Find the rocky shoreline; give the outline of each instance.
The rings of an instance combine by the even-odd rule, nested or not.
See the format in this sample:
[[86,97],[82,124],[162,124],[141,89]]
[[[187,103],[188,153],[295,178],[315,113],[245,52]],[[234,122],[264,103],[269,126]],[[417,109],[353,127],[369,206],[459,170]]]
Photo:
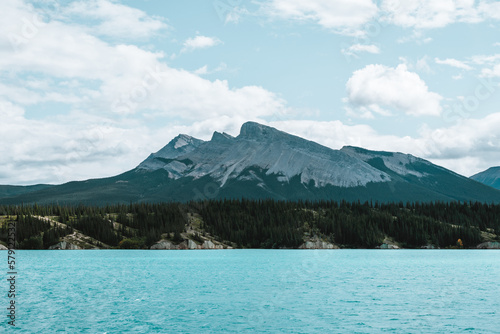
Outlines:
[[[216,241],[209,240],[205,240],[201,243],[188,239],[176,244],[176,243],[166,239],[162,239],[149,248],[151,250],[212,250],[235,249],[235,247]],[[344,248],[326,241],[322,241],[317,239],[305,241],[303,244],[296,248],[289,248],[292,249],[352,249],[350,248]],[[97,247],[87,248],[80,247],[72,242],[62,241],[50,247],[49,250],[80,250],[89,249],[93,250],[102,249],[112,249],[108,247],[102,248]],[[500,249],[500,242],[493,241],[489,241],[480,244],[475,248],[467,248],[470,249]],[[376,249],[391,249],[389,250],[406,249],[396,244],[390,243],[384,243],[374,248]],[[427,249],[431,250],[440,248],[433,245],[427,245],[420,248],[421,249]],[[0,245],[0,250],[7,250],[8,248],[1,244]]]

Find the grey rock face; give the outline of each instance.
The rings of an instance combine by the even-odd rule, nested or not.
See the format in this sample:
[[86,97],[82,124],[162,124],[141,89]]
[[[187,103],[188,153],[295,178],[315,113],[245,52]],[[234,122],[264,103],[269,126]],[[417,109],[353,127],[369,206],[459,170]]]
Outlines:
[[358,157],[355,157],[340,150],[333,150],[324,146],[255,122],[248,122],[242,125],[239,137],[233,137],[227,134],[214,133],[211,141],[205,142],[184,135],[177,137],[161,150],[153,154],[137,167],[138,169],[147,170],[163,169],[168,171],[170,178],[192,177],[196,179],[208,175],[220,182],[222,187],[229,179],[236,179],[241,176],[242,172],[251,167],[256,167],[266,171],[266,175],[275,175],[278,182],[286,182],[295,176],[300,176],[301,183],[308,184],[312,181],[316,187],[331,185],[344,187],[363,186],[370,182],[387,182],[391,180],[389,175],[373,167]]

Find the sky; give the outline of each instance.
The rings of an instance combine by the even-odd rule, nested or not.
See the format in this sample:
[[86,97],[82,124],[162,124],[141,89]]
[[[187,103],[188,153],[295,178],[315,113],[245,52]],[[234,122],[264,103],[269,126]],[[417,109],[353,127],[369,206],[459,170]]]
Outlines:
[[159,150],[181,132],[208,141],[216,130],[236,136],[245,121],[256,121],[336,149],[346,145],[412,154],[468,177],[500,163],[500,2],[485,0],[255,0],[81,0],[10,0],[0,2],[0,184],[24,185],[41,183],[58,184],[70,181],[113,176],[134,168],[151,153]]

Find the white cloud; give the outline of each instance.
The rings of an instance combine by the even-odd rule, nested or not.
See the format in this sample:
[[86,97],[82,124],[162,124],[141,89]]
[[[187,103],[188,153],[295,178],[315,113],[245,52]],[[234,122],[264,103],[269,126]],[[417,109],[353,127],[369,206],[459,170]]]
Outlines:
[[422,30],[440,28],[456,23],[478,23],[490,20],[500,20],[500,5],[499,1],[485,0],[384,0],[377,2],[370,0],[340,0],[336,1],[322,0],[312,0],[308,1],[296,0],[271,0],[261,3],[261,13],[272,18],[278,18],[302,22],[313,22],[336,33],[361,36],[365,34],[362,27],[377,17],[382,26],[387,23],[406,28],[415,28],[413,35],[399,39],[400,43],[415,39],[418,43],[429,43],[433,38],[422,36]]
[[[266,124],[262,118],[233,115],[208,118],[185,125],[181,123],[167,124],[156,129],[147,128],[143,122],[120,118],[94,116],[80,112],[45,120],[32,120],[26,117],[23,109],[9,102],[0,101],[0,116],[3,121],[3,128],[8,130],[0,133],[0,184],[62,183],[68,181],[115,175],[133,168],[151,153],[157,151],[179,133],[186,133],[205,140],[209,140],[213,131],[223,131],[237,136],[241,124],[250,119]],[[277,128],[335,149],[348,145],[363,147],[368,149],[403,152],[424,158],[462,174],[468,176],[494,165],[500,161],[500,136],[497,130],[500,126],[500,112],[481,119],[465,119],[455,125],[439,129],[422,128],[417,137],[386,135],[380,134],[368,125],[347,125],[339,121],[283,120],[267,123]]]
[[478,65],[482,66],[480,77],[488,77],[490,78],[495,77],[500,77],[500,54],[495,54],[493,55],[475,55],[470,58],[470,62]]
[[[151,146],[164,144],[183,129],[209,136],[208,130],[217,130],[216,123],[225,119],[228,125],[277,113],[286,113],[288,109],[284,100],[275,94],[259,86],[231,87],[227,81],[205,79],[193,73],[165,65],[163,53],[150,51],[128,44],[113,44],[95,35],[95,30],[48,15],[52,19],[42,22],[37,19],[29,25],[35,25],[36,30],[24,31],[26,23],[21,18],[32,18],[37,10],[19,0],[0,2],[0,13],[12,13],[0,21],[0,29],[6,33],[0,36],[0,117],[3,129],[9,129],[1,132],[0,183],[19,183],[23,184],[43,182],[59,183],[71,180],[113,175],[132,168],[158,148]],[[44,102],[56,102],[63,105],[58,112],[45,115],[38,111],[36,120],[25,114],[24,107],[36,108]],[[12,48],[8,34],[19,36],[22,41]],[[192,47],[209,46],[198,39],[193,39]],[[151,129],[147,122],[166,125],[155,130]],[[199,131],[201,123],[212,128]],[[211,71],[223,70],[226,64],[222,64]],[[137,36],[155,31],[149,28]],[[181,126],[186,123],[194,125],[190,127]],[[172,125],[172,119],[179,123]]]
[[[0,20],[0,28],[5,28],[6,32],[21,38],[18,43],[14,43],[11,47],[0,48],[0,70],[12,74],[35,72],[49,77],[64,78],[76,78],[92,80],[105,80],[111,76],[140,71],[145,66],[163,57],[162,53],[147,52],[135,46],[122,44],[113,46],[88,32],[84,27],[55,20],[46,22],[41,25],[35,20],[26,22],[18,18],[23,17],[32,18],[38,12],[30,6],[24,6],[22,2],[14,0],[11,4],[18,3],[17,7],[11,7],[18,19]],[[31,25],[37,29],[28,34],[23,27]],[[13,41],[6,40],[9,44]]]
[[488,0],[443,0],[439,1],[429,0],[383,0],[380,7],[383,19],[388,22],[399,26],[420,29],[424,29],[441,28],[457,22],[474,23],[484,22],[489,19],[497,20],[500,19],[500,3]]
[[193,38],[190,38],[186,40],[183,44],[183,49],[180,51],[183,52],[192,51],[198,49],[202,49],[212,47],[222,43],[218,38],[212,37],[202,36],[200,35]]
[[228,23],[233,23],[237,24],[243,16],[252,15],[244,6],[239,6],[243,2],[240,0],[235,1],[230,1],[226,2],[222,1],[213,1],[213,7],[219,18],[221,22]]
[[435,62],[438,64],[442,64],[458,68],[466,70],[471,70],[474,68],[461,61],[451,58],[450,58],[443,60],[438,59],[440,58],[435,58]]
[[415,73],[408,70],[406,65],[401,64],[394,68],[389,67],[382,65],[369,65],[362,69],[355,71],[346,84],[347,94],[348,112],[368,116],[374,113],[386,116],[396,112],[414,116],[420,116],[424,115],[439,116],[442,110],[440,103],[442,98],[439,94],[429,91],[427,86],[423,80]]
[[500,77],[500,54],[495,54],[493,55],[475,55],[470,58],[470,62],[482,66],[480,77]]
[[490,19],[500,20],[500,3],[497,1],[492,1],[482,0],[484,1],[479,1],[478,9],[481,14],[486,18],[492,18]]
[[379,54],[381,49],[377,46],[372,44],[371,45],[361,44],[355,44],[353,45],[352,45],[346,49],[342,49],[341,52],[346,55],[349,56],[353,56],[357,57],[358,54],[363,52],[375,54]]
[[223,18],[223,14],[221,11],[219,14],[221,18],[222,19],[223,19],[225,23],[231,23],[238,24],[241,19],[241,17],[245,16],[250,15],[250,13],[246,8],[234,7],[235,8],[230,8],[225,16],[225,18]]
[[[148,38],[168,28],[167,24],[163,22],[160,18],[148,16],[146,13],[138,9],[134,8],[108,0],[92,0],[90,1],[78,1],[70,3],[67,7],[63,7],[59,16],[60,19],[67,21],[71,20],[74,16],[85,18],[87,26],[91,32],[95,35],[109,36],[120,40],[132,38],[137,39],[141,39]],[[96,19],[97,24],[93,26],[87,25]]]
[[209,73],[208,68],[208,66],[206,65],[203,66],[197,69],[192,73],[194,73],[198,75],[205,75]]
[[[31,104],[39,102],[64,102],[61,93],[71,91],[66,102],[73,103],[71,107],[98,113],[134,114],[140,112],[146,112],[164,116],[173,116],[191,120],[201,116],[210,116],[238,114],[248,116],[269,115],[285,108],[285,102],[274,94],[258,86],[251,86],[232,88],[227,81],[209,81],[187,71],[171,68],[162,62],[164,55],[158,52],[147,51],[133,45],[120,44],[112,45],[93,35],[79,25],[72,25],[58,21],[49,21],[31,38],[21,45],[16,52],[11,48],[0,48],[0,72],[9,72],[9,79],[0,79],[0,83],[10,88],[3,96],[13,102]],[[27,73],[58,81],[71,81],[73,86],[69,88],[58,85],[52,85],[41,94],[24,88],[12,86],[12,82],[20,81]],[[193,48],[206,47],[220,43],[216,38],[198,36],[186,42],[186,47]],[[34,9],[27,7],[19,7],[18,12],[20,17],[29,17]],[[221,64],[215,71],[222,70],[225,64]],[[81,101],[74,100],[76,95]]]
[[206,75],[216,73],[218,72],[227,70],[227,64],[223,63],[220,64],[220,65],[213,69],[209,69],[207,64],[195,70],[193,73],[199,75]]
[[418,60],[417,61],[415,65],[416,70],[421,71],[425,73],[433,73],[433,72],[428,63],[429,58],[428,56],[424,56]]
[[305,22],[314,22],[325,28],[344,34],[359,34],[362,26],[374,18],[378,11],[377,5],[370,0],[340,0],[336,1],[324,0],[311,0],[307,1],[297,0],[273,0],[269,3],[265,3],[262,8],[267,15],[278,18],[287,19]]
[[239,88],[231,88],[226,80],[209,81],[187,71],[174,69],[164,66],[161,75],[161,81],[157,89],[151,90],[146,99],[140,103],[140,108],[157,110],[159,115],[180,117],[190,120],[195,120],[201,117],[208,118],[224,115],[228,116],[235,115],[250,117],[269,115],[286,110],[286,102],[273,93],[258,86],[247,86]]
[[500,61],[500,54],[496,54],[494,55],[475,55],[470,58],[472,63],[480,65],[489,65],[497,63]]
[[[323,0],[312,0],[308,1],[296,0],[271,0],[261,3],[261,11],[266,16],[302,22],[312,22],[338,33],[350,35],[364,35],[362,27],[376,17],[382,26],[387,23],[407,28],[415,28],[417,33],[408,39],[426,43],[430,42],[432,38],[422,38],[420,30],[427,29],[441,28],[457,22],[468,23],[478,23],[490,20],[500,20],[500,5],[499,1],[485,0],[384,0],[379,1],[365,0],[339,0],[335,1]],[[405,37],[399,41],[409,41]]]
[[495,113],[480,119],[465,119],[452,126],[436,129],[422,128],[418,136],[414,137],[406,136],[383,135],[377,132],[371,127],[367,125],[347,125],[339,121],[324,122],[307,120],[290,120],[273,122],[269,124],[282,130],[319,143],[334,149],[338,149],[346,145],[356,146],[374,150],[409,153],[425,159],[463,175],[469,176],[493,166],[497,166],[500,159],[500,135],[497,130],[500,126],[500,113]]
[[[383,144],[393,142],[398,137],[392,136],[383,136],[378,134],[374,129],[367,125],[347,125],[339,121],[327,121],[297,120],[285,120],[272,122],[271,121],[270,125],[287,132],[319,143],[325,146],[335,149],[339,149],[345,145],[349,145],[376,149],[386,146]],[[373,146],[374,144],[379,146]]]
[[41,120],[34,120],[26,117],[23,109],[9,102],[0,101],[0,116],[2,120],[2,126],[8,130],[0,132],[0,139],[2,143],[0,150],[0,184],[61,183],[72,180],[115,175],[133,167],[141,159],[137,150],[141,147],[147,145],[147,140],[151,139],[153,135],[148,138],[142,134],[147,133],[146,128],[136,122],[124,120],[117,122],[110,119],[79,112]]
[[[491,15],[485,11],[485,7],[480,5],[476,5],[474,0],[444,0],[440,1],[426,0],[383,0],[381,7],[384,19],[393,24],[405,27],[411,27],[419,29],[440,28],[456,22],[464,22],[475,23],[480,22]],[[486,4],[483,0],[480,4]]]
[[[370,126],[365,124],[347,125],[340,121],[284,120],[268,122],[258,118],[251,119],[274,127],[287,132],[316,142],[333,149],[339,149],[344,146],[349,145],[375,150],[409,153],[450,169],[463,175],[469,176],[493,166],[497,166],[500,159],[500,135],[497,130],[500,126],[500,113],[494,113],[483,118],[477,119],[464,119],[456,124],[434,130],[424,126],[416,137],[388,135],[380,134]],[[177,127],[165,137],[164,144],[179,133],[188,133],[206,140],[210,138],[211,131],[224,131],[234,135],[238,135],[241,124],[249,119],[235,117],[223,117],[204,120],[189,126]]]
[[[374,119],[375,117],[371,110],[368,108],[364,107],[354,108],[349,107],[351,106],[346,106],[345,109],[348,116],[356,118],[369,119]],[[383,110],[377,109],[379,113],[385,116],[390,116],[391,114]],[[347,102],[348,102],[347,98],[346,98],[342,101]]]
[[[17,0],[0,2],[0,13],[7,13],[0,22],[0,60],[0,113],[3,129],[0,133],[0,183],[31,183],[46,182],[59,183],[71,180],[114,175],[134,167],[150,153],[159,149],[178,133],[187,133],[208,140],[213,130],[237,134],[240,125],[247,120],[263,121],[273,115],[289,113],[286,100],[260,86],[233,87],[225,80],[207,80],[198,76],[214,72],[207,65],[194,73],[170,67],[164,61],[164,53],[145,50],[125,43],[116,45],[106,39],[127,30],[120,18],[112,18],[110,8],[128,17],[132,27],[144,23],[144,30],[130,33],[129,37],[152,36],[165,28],[148,21],[163,21],[134,11],[129,12],[118,3],[107,1],[93,1],[91,6],[79,1],[74,6],[87,6],[94,25],[89,28],[66,20],[68,15],[83,16],[69,11],[34,19],[35,8]],[[497,131],[500,126],[500,115],[495,114],[482,119],[463,121],[457,125],[441,129],[424,129],[417,138],[381,135],[368,125],[346,125],[341,122],[285,121],[270,124],[336,149],[344,145],[355,145],[372,149],[408,152],[431,160],[468,175],[500,162]],[[430,92],[422,79],[403,65],[393,68],[380,65],[370,65],[352,74],[347,84],[347,107],[355,114],[370,117],[377,113],[388,115],[399,111],[411,115],[440,114],[441,95]],[[291,19],[315,22],[334,31],[352,33],[372,18],[367,1],[350,2],[344,11],[333,12],[333,8],[343,2],[332,3],[313,1],[309,4],[289,1],[289,8],[280,12]],[[23,109],[44,102],[60,102],[72,113],[33,118]],[[468,63],[490,66],[484,74],[495,75],[500,55],[472,57]],[[353,22],[328,20],[336,16],[348,17],[355,14],[355,6],[367,9]],[[16,48],[12,47],[9,35],[21,37]],[[156,121],[154,129],[147,125],[150,120]],[[29,27],[22,17],[32,20]],[[118,7],[104,7],[110,4]]]
[[[15,52],[12,48],[0,48],[0,72],[9,73],[9,78],[0,79],[0,82],[15,88],[16,82],[22,83],[26,75],[42,76],[55,82],[61,80],[73,82],[73,87],[68,87],[53,85],[46,89],[41,89],[39,93],[43,98],[33,93],[27,95],[27,100],[35,99],[31,102],[39,102],[43,99],[48,102],[51,96],[57,97],[57,93],[66,92],[79,97],[82,102],[87,101],[114,100],[128,82],[135,80],[146,72],[148,68],[154,68],[162,58],[164,54],[145,51],[135,46],[129,45],[119,45],[113,46],[107,43],[75,26],[56,21],[50,21],[33,37],[18,47]],[[21,102],[13,95],[6,97],[12,101]],[[109,104],[101,106],[103,110],[110,109]]]
[[437,129],[423,129],[421,136],[418,140],[418,144],[421,149],[422,155],[446,167],[465,175],[469,176],[480,171],[492,166],[497,166],[500,159],[500,136],[497,130],[500,126],[500,113],[493,113],[481,119],[463,119],[456,124],[447,128]]
[[481,75],[484,77],[500,77],[500,64],[498,64],[490,68],[486,68],[481,71]]

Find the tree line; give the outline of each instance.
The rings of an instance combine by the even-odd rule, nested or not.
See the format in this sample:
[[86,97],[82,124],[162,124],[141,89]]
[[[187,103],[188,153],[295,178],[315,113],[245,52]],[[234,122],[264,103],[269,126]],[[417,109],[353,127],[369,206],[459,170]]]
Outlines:
[[[189,223],[188,214],[199,214],[201,218],[199,232],[211,236],[217,240],[245,248],[295,248],[301,245],[307,237],[317,237],[344,247],[372,248],[381,244],[386,237],[390,237],[406,248],[416,248],[430,244],[441,248],[458,246],[466,248],[474,247],[483,241],[481,231],[500,235],[500,205],[472,202],[394,203],[330,201],[239,200],[212,200],[184,203],[141,203],[125,205],[97,206],[26,205],[14,206],[0,206],[0,216],[4,217],[0,226],[1,241],[7,242],[8,221],[16,223],[16,240],[18,249],[46,249],[60,241],[63,237],[77,230],[112,247],[133,248],[148,248],[163,237],[175,243],[182,242],[181,233],[185,232]],[[61,223],[54,224],[36,217],[48,217]]]

